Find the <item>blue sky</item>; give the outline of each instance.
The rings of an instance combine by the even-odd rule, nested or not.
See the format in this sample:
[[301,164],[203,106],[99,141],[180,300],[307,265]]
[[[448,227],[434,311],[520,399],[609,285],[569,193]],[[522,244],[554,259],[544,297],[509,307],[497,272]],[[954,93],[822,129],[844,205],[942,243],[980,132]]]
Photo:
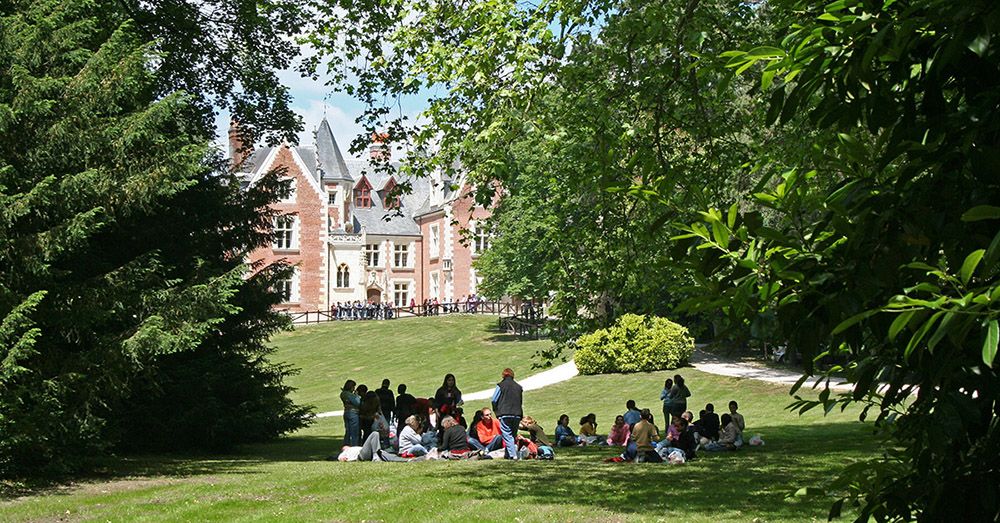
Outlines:
[[[288,86],[292,101],[291,107],[304,121],[304,130],[299,135],[299,144],[310,145],[314,143],[313,134],[324,116],[328,120],[342,154],[347,158],[352,157],[360,159],[360,155],[352,155],[348,149],[352,140],[363,130],[355,121],[364,109],[363,105],[352,97],[340,92],[333,92],[331,87],[325,86],[323,77],[317,81],[303,77],[293,70],[279,72],[279,78],[284,85]],[[227,133],[229,122],[229,112],[221,112],[216,118],[217,136],[217,143],[228,151]],[[426,106],[426,97],[405,100],[401,106],[412,123]]]

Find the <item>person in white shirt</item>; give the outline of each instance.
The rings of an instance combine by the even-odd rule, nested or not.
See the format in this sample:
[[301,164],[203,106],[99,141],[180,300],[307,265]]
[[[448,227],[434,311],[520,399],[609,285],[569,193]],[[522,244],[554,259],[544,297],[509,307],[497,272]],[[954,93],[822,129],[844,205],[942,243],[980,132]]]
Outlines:
[[405,421],[405,425],[399,435],[399,454],[409,454],[415,456],[420,456],[426,454],[427,450],[422,444],[422,438],[419,431],[421,427],[420,421],[415,415],[411,415]]

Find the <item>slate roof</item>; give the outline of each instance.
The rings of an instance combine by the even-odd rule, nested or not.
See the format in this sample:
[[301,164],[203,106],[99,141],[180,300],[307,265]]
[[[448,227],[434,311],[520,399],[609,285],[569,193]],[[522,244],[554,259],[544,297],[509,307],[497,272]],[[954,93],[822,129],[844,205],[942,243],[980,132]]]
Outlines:
[[[403,176],[398,171],[400,162],[390,162],[388,172],[367,160],[344,160],[328,122],[324,117],[315,134],[315,144],[292,147],[308,169],[306,174],[319,182],[350,181],[353,188],[365,175],[372,187],[372,207],[367,209],[353,207],[352,212],[355,232],[360,232],[363,226],[368,234],[398,236],[420,236],[420,229],[415,221],[416,217],[444,209],[445,204],[431,205],[432,182],[429,178]],[[381,191],[391,176],[399,184],[409,183],[410,193],[401,195],[401,206],[397,209],[386,209],[384,205],[385,193]],[[249,171],[255,173],[262,169],[264,161],[272,151],[274,147],[263,147],[253,152],[249,160]],[[450,182],[445,181],[443,202],[449,202],[457,193],[450,188]]]

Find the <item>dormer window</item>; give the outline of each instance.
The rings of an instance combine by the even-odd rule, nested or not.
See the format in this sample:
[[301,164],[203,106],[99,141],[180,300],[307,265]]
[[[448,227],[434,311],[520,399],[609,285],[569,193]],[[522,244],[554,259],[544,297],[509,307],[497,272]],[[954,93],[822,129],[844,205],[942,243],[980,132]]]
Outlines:
[[372,187],[367,178],[363,176],[354,189],[354,195],[355,207],[360,208],[368,208],[372,207],[371,191]]
[[390,177],[380,191],[385,209],[395,209],[401,207],[401,197],[392,195],[393,191],[397,185],[394,178]]

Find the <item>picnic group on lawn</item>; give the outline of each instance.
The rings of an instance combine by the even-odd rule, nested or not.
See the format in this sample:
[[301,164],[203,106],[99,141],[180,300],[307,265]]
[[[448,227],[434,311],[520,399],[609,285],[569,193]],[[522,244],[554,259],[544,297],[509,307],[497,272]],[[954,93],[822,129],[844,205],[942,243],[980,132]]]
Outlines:
[[[395,395],[387,378],[376,391],[348,379],[340,393],[344,408],[345,438],[341,453],[335,459],[342,461],[411,461],[447,459],[553,459],[557,447],[596,445],[622,448],[621,454],[605,460],[611,462],[656,462],[682,463],[696,457],[697,451],[734,451],[744,445],[743,435],[746,425],[736,401],[729,401],[729,413],[718,415],[710,402],[695,421],[686,401],[691,394],[681,375],[666,380],[660,397],[666,430],[661,432],[650,409],[637,409],[634,399],[626,401],[626,412],[617,416],[607,435],[598,435],[596,415],[592,413],[580,418],[579,433],[572,431],[568,414],[561,414],[551,437],[533,417],[523,415],[522,390],[510,368],[505,368],[492,396],[492,408],[477,409],[469,423],[465,417],[462,396],[454,375],[448,373],[433,398],[417,398],[408,393],[406,384],[400,384]],[[756,436],[749,444],[763,444]]]

